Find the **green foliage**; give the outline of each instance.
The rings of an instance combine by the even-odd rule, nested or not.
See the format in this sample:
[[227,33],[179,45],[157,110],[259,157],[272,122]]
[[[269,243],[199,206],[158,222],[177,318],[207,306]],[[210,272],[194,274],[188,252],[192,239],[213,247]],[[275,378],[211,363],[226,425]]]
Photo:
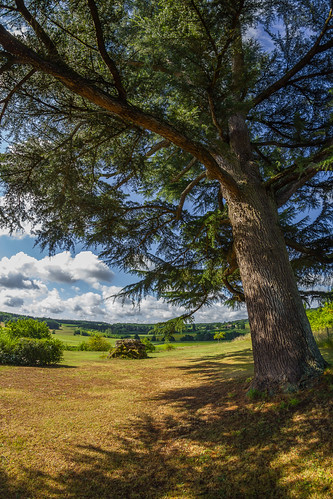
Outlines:
[[2,332],[0,335],[0,364],[35,366],[40,366],[51,365],[59,363],[62,359],[64,346],[59,340],[55,339],[42,338],[42,339],[33,338],[17,337]]
[[[318,275],[325,279],[330,256],[331,185],[327,173],[332,163],[332,78],[330,49],[331,17],[325,24],[329,11],[329,2],[291,0],[234,2],[202,0],[197,2],[165,1],[96,2],[102,38],[98,43],[88,2],[65,0],[58,3],[26,1],[34,20],[5,0],[2,6],[4,25],[12,34],[10,46],[0,52],[1,80],[0,93],[2,128],[11,141],[11,148],[1,155],[0,176],[5,196],[0,213],[0,223],[13,229],[27,220],[37,227],[38,242],[52,253],[60,247],[70,249],[80,240],[99,248],[106,263],[137,274],[139,281],[123,290],[121,298],[138,300],[150,293],[186,310],[183,319],[202,306],[210,306],[217,302],[237,307],[244,298],[239,268],[233,253],[234,243],[228,204],[227,187],[221,190],[222,164],[231,176],[239,156],[233,147],[231,116],[244,118],[251,150],[250,170],[241,179],[237,172],[233,180],[242,191],[255,179],[255,189],[259,178],[272,197],[293,192],[293,197],[284,201],[278,214],[280,227],[286,238],[292,266],[299,284],[306,294],[317,295]],[[183,329],[174,320],[156,328],[156,333],[168,336]],[[23,43],[27,45],[27,59],[34,49],[38,54],[20,65]],[[15,44],[15,37],[19,38],[19,57],[10,53]],[[316,210],[316,220],[303,216],[309,210]],[[140,193],[141,201],[134,201],[128,192]],[[211,175],[212,162],[220,174]]]
[[333,328],[333,301],[325,302],[324,306],[316,309],[311,309],[306,311],[312,329],[316,331],[328,328]]
[[226,333],[222,331],[220,331],[214,334],[214,340],[216,340],[220,341],[220,340],[225,338]]
[[190,341],[194,341],[195,339],[193,335],[185,334],[187,335],[185,335],[181,337],[180,336],[180,341],[183,342]]
[[267,393],[265,392],[260,391],[254,388],[250,388],[247,392],[246,395],[251,401],[260,400],[265,400],[267,397]]
[[15,338],[23,337],[28,338],[34,338],[38,339],[47,338],[51,338],[51,334],[47,325],[45,322],[40,322],[36,320],[32,319],[19,319],[15,322],[11,321],[6,324],[6,330],[9,336]]
[[154,352],[156,349],[155,345],[153,345],[152,341],[145,337],[141,339],[141,341],[145,346],[146,351],[147,353]]
[[164,338],[170,340],[170,339],[174,333],[179,332],[181,333],[186,327],[185,321],[183,317],[176,317],[178,318],[171,319],[165,322],[156,323],[150,332],[156,334],[154,335],[158,335],[162,334]]
[[110,350],[111,346],[109,342],[103,336],[99,335],[92,335],[94,336],[90,336],[88,340],[79,344],[78,348],[79,350],[94,351],[106,351]]
[[287,410],[298,405],[299,405],[300,401],[298,398],[294,397],[290,398],[288,398],[284,400],[282,400],[279,404],[279,408],[283,410]]

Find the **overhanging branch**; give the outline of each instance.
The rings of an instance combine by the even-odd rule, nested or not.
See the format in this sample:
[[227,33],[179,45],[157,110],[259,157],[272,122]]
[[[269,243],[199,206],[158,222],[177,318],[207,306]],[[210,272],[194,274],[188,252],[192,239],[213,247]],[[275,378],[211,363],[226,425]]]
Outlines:
[[210,152],[201,144],[191,140],[171,125],[122,100],[115,98],[87,80],[71,68],[63,61],[46,60],[9,33],[4,27],[0,24],[0,43],[4,49],[22,62],[31,65],[34,69],[50,75],[59,81],[69,90],[126,121],[130,121],[140,127],[151,131],[163,137],[194,156],[203,164],[209,173],[210,178],[219,180],[234,198],[242,195],[237,183],[229,173],[218,164]]

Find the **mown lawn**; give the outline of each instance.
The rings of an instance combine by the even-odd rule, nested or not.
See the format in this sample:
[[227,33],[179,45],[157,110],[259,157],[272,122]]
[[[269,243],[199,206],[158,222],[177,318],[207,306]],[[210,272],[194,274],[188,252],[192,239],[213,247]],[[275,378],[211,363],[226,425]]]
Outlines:
[[[250,344],[246,340],[229,343],[183,346],[169,352],[160,352],[145,360],[108,360],[96,352],[65,352],[64,364],[58,368],[0,367],[0,497],[5,499],[24,498],[220,498],[224,497],[245,498],[329,498],[333,496],[333,371],[328,371],[319,386],[296,395],[285,395],[273,400],[250,400],[245,394],[253,371]],[[333,353],[324,352],[325,356],[333,362]]]
[[[74,331],[78,327],[67,325],[62,325],[60,330],[55,330],[55,334],[51,336],[60,340],[66,345],[73,346],[78,346],[80,343],[85,342],[89,339],[89,336],[73,335]],[[107,340],[110,344],[110,346],[114,345],[116,340],[114,339],[107,338]]]

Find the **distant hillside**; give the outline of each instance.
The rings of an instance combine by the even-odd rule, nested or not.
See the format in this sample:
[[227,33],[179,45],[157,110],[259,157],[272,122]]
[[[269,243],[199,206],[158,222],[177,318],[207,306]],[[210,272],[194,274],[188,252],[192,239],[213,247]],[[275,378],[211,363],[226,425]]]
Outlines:
[[[115,323],[113,324],[104,322],[75,320],[71,319],[54,319],[43,317],[37,317],[12,313],[6,312],[0,312],[0,322],[6,323],[11,320],[16,320],[20,318],[31,318],[46,322],[50,329],[60,329],[61,324],[73,326],[79,329],[83,329],[99,331],[103,332],[111,329],[113,333],[118,334],[126,333],[135,334],[147,334],[148,331],[152,329],[153,324],[127,323]],[[198,323],[188,324],[184,332],[188,333],[189,332],[211,332],[228,329],[247,329],[248,319],[241,319],[239,320],[224,322]]]

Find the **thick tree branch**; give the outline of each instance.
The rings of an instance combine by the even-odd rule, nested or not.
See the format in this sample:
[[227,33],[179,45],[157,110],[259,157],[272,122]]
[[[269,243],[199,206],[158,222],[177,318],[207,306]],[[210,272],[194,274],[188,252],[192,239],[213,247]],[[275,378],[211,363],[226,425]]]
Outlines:
[[115,84],[117,90],[120,98],[126,100],[126,92],[123,86],[120,75],[116,66],[114,62],[110,57],[107,51],[105,46],[102,28],[97,8],[94,0],[88,0],[88,4],[93,22],[95,27],[97,42],[100,53],[105,63],[109,69],[113,77]]
[[63,62],[46,60],[13,36],[0,24],[0,43],[4,48],[7,51],[22,62],[30,65],[35,69],[52,76],[59,81],[72,92],[88,100],[97,106],[108,111],[126,121],[129,121],[141,127],[149,130],[163,137],[194,156],[205,166],[209,174],[210,178],[219,180],[232,196],[236,197],[241,196],[241,192],[236,182],[233,178],[225,169],[221,168],[208,150],[201,144],[191,140],[169,124],[123,101],[113,97],[96,86],[80,75]]
[[332,40],[320,46],[320,42],[326,33],[329,27],[329,24],[333,16],[333,9],[331,8],[328,16],[324,24],[324,26],[320,34],[315,42],[309,51],[286,73],[278,80],[274,83],[268,87],[256,97],[253,101],[252,107],[256,106],[260,103],[268,98],[276,92],[290,83],[290,79],[306,66],[312,59],[315,55],[326,50],[327,50],[333,46],[333,42]]
[[280,207],[288,201],[295,192],[302,187],[322,169],[317,165],[310,165],[304,172],[293,175],[291,179],[289,178],[285,185],[286,186],[281,187],[277,190],[275,195],[277,206]]
[[236,300],[240,302],[245,302],[245,297],[244,293],[239,290],[238,290],[231,285],[226,277],[223,280],[223,282],[225,286],[232,295],[235,296]]
[[284,205],[298,189],[299,189],[308,181],[317,174],[319,170],[318,167],[309,166],[306,170],[300,174],[298,173],[294,175],[292,179],[288,179],[288,181],[285,186],[281,188],[277,191],[275,196],[276,202],[278,208]]

